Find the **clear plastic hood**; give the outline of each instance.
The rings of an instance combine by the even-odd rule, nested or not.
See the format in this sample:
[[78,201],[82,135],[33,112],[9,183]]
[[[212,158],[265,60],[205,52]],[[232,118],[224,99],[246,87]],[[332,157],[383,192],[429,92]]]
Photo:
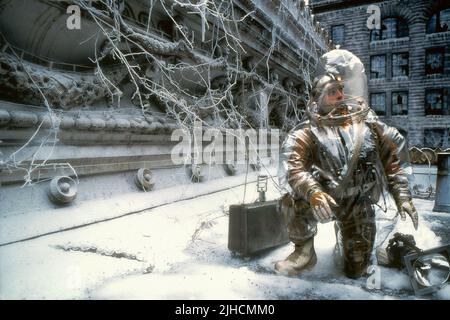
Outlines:
[[364,66],[358,57],[346,50],[335,49],[325,54],[320,58],[316,68],[315,76],[310,100],[307,107],[307,114],[309,119],[318,126],[327,125],[340,125],[351,118],[354,121],[365,117],[370,110],[367,103],[367,79],[365,73]]
[[368,93],[367,86],[367,78],[365,72],[364,65],[358,57],[352,53],[346,50],[336,49],[325,54],[320,58],[316,68],[315,78],[319,78],[325,76],[330,76],[343,84],[344,94],[347,99],[363,99],[367,102]]

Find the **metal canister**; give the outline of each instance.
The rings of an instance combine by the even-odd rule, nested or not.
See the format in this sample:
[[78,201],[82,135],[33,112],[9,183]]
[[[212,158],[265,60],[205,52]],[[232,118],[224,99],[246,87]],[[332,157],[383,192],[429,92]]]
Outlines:
[[450,162],[450,152],[443,152],[437,154],[437,170],[436,193],[435,205],[432,211],[450,212],[450,178],[449,174]]

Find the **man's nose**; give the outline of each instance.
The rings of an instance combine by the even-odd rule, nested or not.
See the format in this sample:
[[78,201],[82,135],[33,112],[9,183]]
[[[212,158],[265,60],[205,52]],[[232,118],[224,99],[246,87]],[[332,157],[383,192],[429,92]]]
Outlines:
[[343,92],[341,91],[343,90],[338,90],[337,93],[336,99],[338,100],[342,100],[344,96]]

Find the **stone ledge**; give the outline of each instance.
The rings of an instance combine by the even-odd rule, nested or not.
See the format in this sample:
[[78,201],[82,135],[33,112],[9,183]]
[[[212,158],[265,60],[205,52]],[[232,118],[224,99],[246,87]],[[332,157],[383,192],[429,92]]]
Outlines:
[[435,40],[449,40],[450,38],[450,31],[445,31],[447,32],[442,32],[436,33],[426,34],[426,41]]
[[409,46],[410,42],[410,38],[408,37],[404,37],[402,38],[397,38],[382,40],[373,41],[369,42],[369,47],[371,50],[380,49],[384,49],[400,47],[404,47]]

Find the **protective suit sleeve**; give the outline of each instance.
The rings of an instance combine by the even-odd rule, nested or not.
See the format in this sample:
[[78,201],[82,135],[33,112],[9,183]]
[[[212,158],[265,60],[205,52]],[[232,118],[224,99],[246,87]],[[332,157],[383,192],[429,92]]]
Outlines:
[[390,193],[392,194],[397,204],[400,205],[405,201],[411,200],[411,193],[409,189],[408,177],[407,176],[410,169],[409,157],[406,139],[400,134],[396,128],[390,127],[380,121],[374,122],[375,132],[378,136],[378,142],[380,158],[383,164],[387,180]]
[[296,194],[298,196],[309,202],[312,194],[316,191],[323,191],[321,186],[310,172],[314,149],[314,145],[310,135],[311,135],[310,128],[305,128],[296,131],[289,137],[283,148],[283,152],[286,156],[287,162],[287,178],[289,184]]

